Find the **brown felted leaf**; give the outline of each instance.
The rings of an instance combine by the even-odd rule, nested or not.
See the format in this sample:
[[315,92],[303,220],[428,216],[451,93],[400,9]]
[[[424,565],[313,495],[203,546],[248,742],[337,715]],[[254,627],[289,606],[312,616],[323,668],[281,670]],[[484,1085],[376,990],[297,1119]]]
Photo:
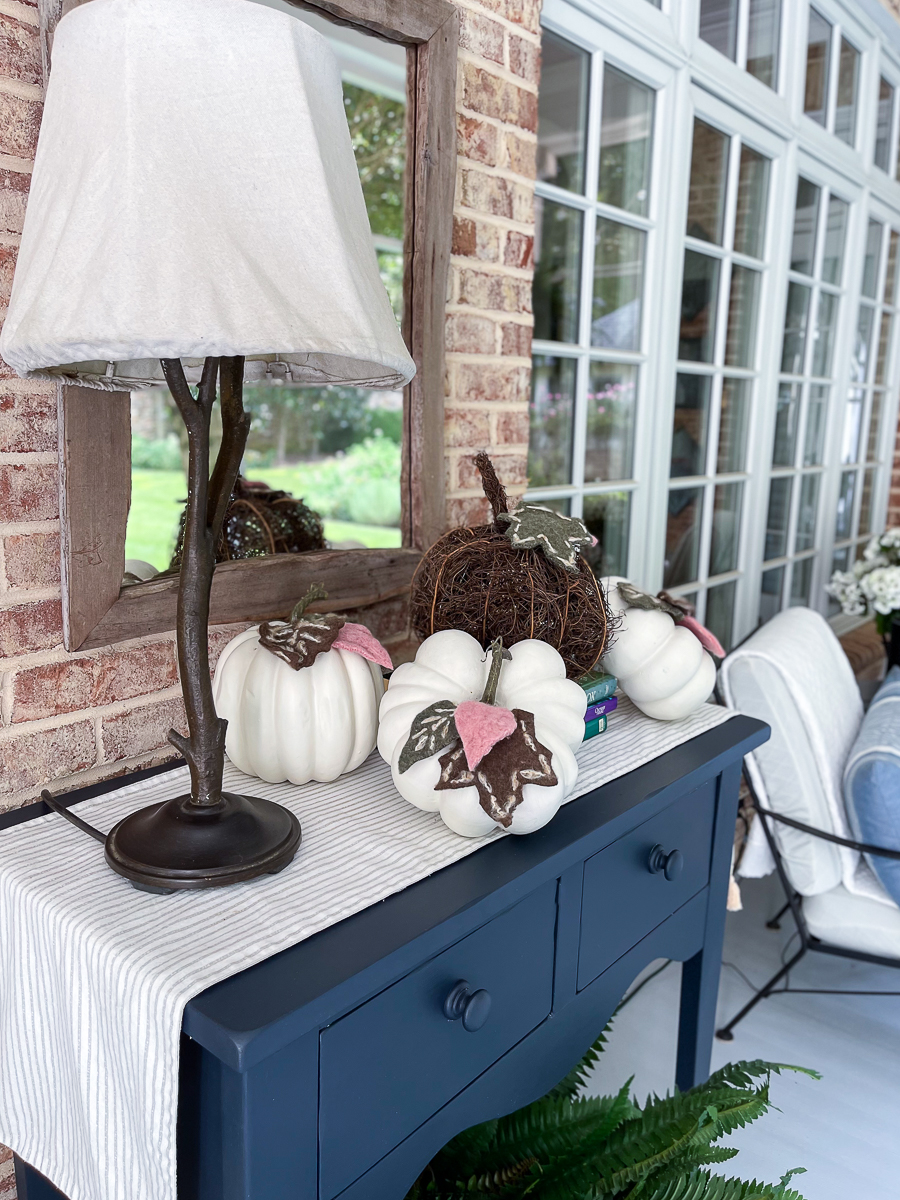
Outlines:
[[630,606],[647,611],[662,611],[679,621],[685,616],[685,611],[663,596],[654,596],[641,590],[626,581],[622,581],[617,584],[617,589],[621,598]]
[[523,785],[552,786],[559,782],[551,764],[551,752],[537,740],[534,728],[534,715],[524,710],[512,709],[518,725],[512,734],[495,745],[473,770],[469,769],[461,742],[440,758],[441,775],[434,790],[451,790],[473,786],[477,787],[481,808],[502,827],[509,828],[515,810],[523,800]]
[[286,623],[262,623],[259,628],[259,641],[262,646],[288,663],[293,669],[298,670],[311,665],[319,654],[330,650],[344,623],[344,619],[334,614],[308,614]]
[[458,736],[454,721],[454,714],[457,706],[453,701],[441,700],[433,703],[417,714],[410,727],[410,733],[398,760],[398,770],[401,775],[417,762],[433,755],[456,741]]
[[567,571],[576,575],[579,571],[579,554],[582,548],[593,545],[594,539],[580,519],[566,516],[551,509],[540,505],[521,505],[511,513],[499,513],[496,518],[497,523],[507,525],[505,535],[515,549],[540,549],[546,557]]

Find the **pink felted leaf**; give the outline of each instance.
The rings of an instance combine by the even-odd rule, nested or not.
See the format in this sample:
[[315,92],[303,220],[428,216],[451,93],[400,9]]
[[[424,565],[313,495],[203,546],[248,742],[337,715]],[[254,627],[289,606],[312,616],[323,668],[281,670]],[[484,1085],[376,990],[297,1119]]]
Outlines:
[[511,735],[517,728],[516,718],[509,709],[477,701],[466,701],[457,707],[454,717],[457,731],[462,742],[469,770],[473,770],[487,753],[498,743]]
[[341,649],[354,652],[364,658],[390,670],[393,665],[390,656],[384,647],[365,626],[357,623],[346,622],[340,630],[336,639],[332,644],[332,649]]
[[693,617],[685,615],[678,623],[692,632],[701,643],[705,650],[717,657],[725,658],[726,652],[714,634],[701,624]]

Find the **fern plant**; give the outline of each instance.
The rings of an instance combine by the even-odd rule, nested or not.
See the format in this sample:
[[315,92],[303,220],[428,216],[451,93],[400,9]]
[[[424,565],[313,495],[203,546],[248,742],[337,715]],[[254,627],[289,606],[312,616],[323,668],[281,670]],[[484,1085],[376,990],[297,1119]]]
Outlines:
[[631,1079],[614,1095],[587,1099],[582,1094],[591,1068],[596,1064],[606,1040],[606,1029],[570,1073],[543,1098],[505,1117],[478,1125],[458,1135],[437,1154],[409,1192],[406,1200],[457,1200],[462,1197],[486,1196],[543,1200],[804,1200],[789,1182],[802,1168],[787,1173],[778,1184],[764,1184],[723,1177],[707,1169],[735,1157],[737,1149],[714,1144],[723,1137],[761,1117],[770,1109],[770,1076],[796,1070],[818,1079],[816,1072],[760,1060],[727,1065],[689,1092],[649,1098],[642,1109],[630,1095]]

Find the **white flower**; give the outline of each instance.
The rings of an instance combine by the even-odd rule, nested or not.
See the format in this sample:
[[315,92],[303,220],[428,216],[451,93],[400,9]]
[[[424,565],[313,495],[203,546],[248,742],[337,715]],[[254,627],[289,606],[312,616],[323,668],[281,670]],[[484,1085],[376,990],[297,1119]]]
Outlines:
[[827,592],[839,602],[844,613],[853,616],[863,615],[866,611],[866,598],[861,590],[860,584],[853,572],[846,572],[836,571],[826,588]]
[[900,610],[900,566],[876,567],[859,581],[859,589],[876,612],[885,615]]

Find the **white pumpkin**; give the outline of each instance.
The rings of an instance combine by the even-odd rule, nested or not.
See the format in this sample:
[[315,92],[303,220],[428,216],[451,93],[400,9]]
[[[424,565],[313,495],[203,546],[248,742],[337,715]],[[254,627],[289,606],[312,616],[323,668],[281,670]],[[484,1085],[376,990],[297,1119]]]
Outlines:
[[297,670],[260,643],[258,626],[239,634],[226,647],[217,663],[214,680],[214,696],[217,714],[227,720],[226,753],[237,769],[272,783],[288,781],[299,786],[312,779],[326,783],[359,766],[375,748],[379,705],[384,689],[381,667],[352,650],[332,648],[319,654],[310,665]]
[[[476,786],[435,791],[440,775],[439,759],[447,747],[399,772],[399,760],[415,718],[426,707],[444,699],[458,704],[481,700],[493,661],[476,639],[461,630],[445,630],[428,637],[420,646],[415,661],[396,667],[381,703],[378,742],[379,753],[391,767],[394,784],[404,798],[421,809],[439,813],[446,825],[463,836],[482,837],[499,828],[494,819],[481,807]],[[520,709],[533,714],[535,738],[551,753],[551,765],[558,782],[550,786],[524,784],[522,802],[513,810],[510,833],[527,834],[547,824],[576,784],[578,769],[574,751],[584,739],[585,691],[567,678],[564,661],[553,647],[539,640],[525,640],[510,647],[511,658],[502,664],[494,703],[508,709]]]
[[715,685],[716,673],[715,663],[693,632],[675,622],[667,612],[630,607],[618,593],[619,576],[602,581],[610,609],[622,617],[612,645],[603,658],[603,668],[616,677],[623,691],[641,711],[652,718],[669,721],[683,718],[699,708],[709,697]]

